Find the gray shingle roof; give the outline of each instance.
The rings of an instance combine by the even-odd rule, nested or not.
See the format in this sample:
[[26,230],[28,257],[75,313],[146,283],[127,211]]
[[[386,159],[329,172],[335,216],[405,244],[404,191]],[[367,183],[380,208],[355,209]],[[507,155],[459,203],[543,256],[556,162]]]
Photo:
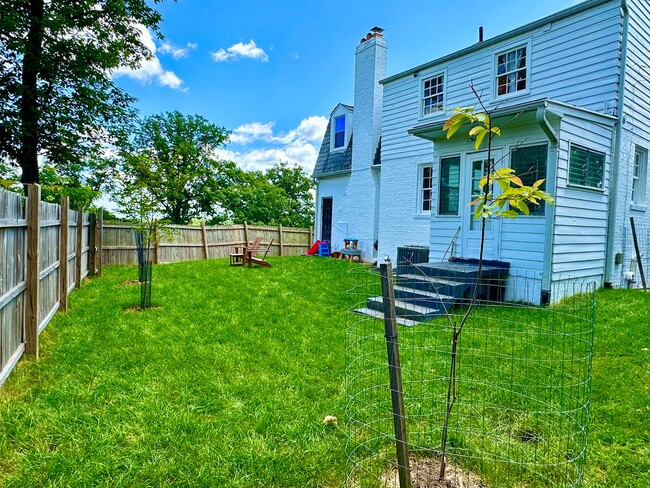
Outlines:
[[351,169],[352,163],[352,153],[353,135],[351,136],[345,151],[330,152],[330,140],[331,120],[329,121],[323,138],[316,164],[311,177],[318,177]]

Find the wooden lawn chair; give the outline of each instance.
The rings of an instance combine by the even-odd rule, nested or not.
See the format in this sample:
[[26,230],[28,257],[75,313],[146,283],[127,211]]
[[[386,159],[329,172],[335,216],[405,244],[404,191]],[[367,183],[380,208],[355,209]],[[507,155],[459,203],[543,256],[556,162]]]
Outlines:
[[246,246],[238,246],[234,247],[234,252],[230,254],[230,266],[242,266],[246,264],[246,260],[252,251],[258,252],[259,246],[261,241],[261,237],[256,237],[252,245],[248,246],[248,242]]
[[271,239],[268,245],[265,250],[261,253],[261,257],[255,256],[255,253],[249,254],[248,259],[249,267],[252,267],[252,264],[256,264],[260,266],[267,267],[271,267],[271,265],[267,260],[266,262],[266,257],[271,248],[274,239]]

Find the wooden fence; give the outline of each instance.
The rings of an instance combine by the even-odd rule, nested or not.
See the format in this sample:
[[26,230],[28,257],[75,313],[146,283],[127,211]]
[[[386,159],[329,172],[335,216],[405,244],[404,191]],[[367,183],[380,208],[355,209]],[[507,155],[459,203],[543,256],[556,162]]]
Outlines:
[[96,272],[96,243],[100,235],[95,217],[81,212],[69,210],[67,197],[63,197],[61,206],[40,202],[40,186],[30,184],[27,199],[17,194],[0,189],[0,385],[3,383],[24,352],[38,357],[38,338],[58,309],[67,310],[67,296],[73,288],[78,287],[85,276]]
[[[308,250],[313,240],[313,229],[276,226],[255,226],[245,224],[229,226],[170,226],[171,236],[152,248],[152,260],[155,264],[228,257],[234,246],[243,246],[247,242],[252,242],[257,235],[262,238],[261,247],[267,246],[273,240],[269,255],[281,256],[299,255]],[[104,265],[137,264],[137,254],[134,233],[131,226],[123,224],[103,224],[101,259]]]
[[[0,387],[23,354],[38,356],[38,337],[58,310],[67,310],[67,296],[87,275],[100,274],[104,265],[123,264],[137,264],[137,253],[133,229],[127,225],[103,225],[101,216],[70,210],[67,197],[63,197],[60,205],[41,202],[39,185],[29,185],[28,198],[0,189]],[[281,226],[251,226],[245,225],[207,227],[173,226],[170,238],[153,247],[153,263],[165,263],[223,257],[227,257],[235,246],[242,246],[259,236],[264,246],[273,240],[270,255],[299,255],[306,251],[313,241],[313,229],[290,228]]]

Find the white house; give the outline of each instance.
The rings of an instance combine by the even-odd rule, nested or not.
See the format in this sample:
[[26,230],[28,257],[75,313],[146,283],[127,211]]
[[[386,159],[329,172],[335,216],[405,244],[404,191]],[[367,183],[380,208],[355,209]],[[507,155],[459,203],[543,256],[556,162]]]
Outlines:
[[564,275],[594,279],[603,285],[625,286],[629,271],[637,271],[629,221],[631,215],[640,227],[650,228],[650,192],[647,188],[650,137],[650,2],[642,0],[589,0],[516,29],[403,72],[384,78],[387,46],[380,29],[373,30],[357,47],[354,108],[341,104],[333,111],[313,175],[317,183],[316,233],[337,249],[346,235],[358,238],[365,258],[389,256],[394,260],[399,246],[413,244],[428,245],[430,262],[447,258],[477,258],[479,222],[473,220],[468,203],[485,166],[486,152],[476,151],[463,128],[448,141],[441,128],[456,107],[477,105],[469,85],[473,84],[500,124],[517,116],[495,141],[494,160],[517,171],[530,181],[545,177],[545,189],[555,197],[555,205],[535,207],[529,216],[488,222],[485,258],[509,263],[511,269],[540,272],[548,283]]

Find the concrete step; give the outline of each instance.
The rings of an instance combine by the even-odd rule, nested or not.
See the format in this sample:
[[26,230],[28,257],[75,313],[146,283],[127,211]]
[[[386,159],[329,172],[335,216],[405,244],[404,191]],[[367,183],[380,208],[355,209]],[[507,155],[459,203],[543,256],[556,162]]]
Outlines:
[[[360,309],[355,309],[354,312],[356,314],[363,315],[382,320],[384,320],[384,316],[383,312],[376,310],[368,308],[362,308]],[[397,317],[397,323],[400,325],[410,327],[417,325],[419,323],[416,321],[400,317]]]
[[[434,308],[410,303],[405,301],[396,299],[394,303],[395,307],[395,314],[399,317],[421,322],[444,315],[445,311],[442,307],[438,308]],[[371,297],[367,299],[367,308],[383,312],[383,297]]]
[[407,287],[398,285],[394,287],[395,298],[414,304],[449,311],[457,301],[456,297],[448,295],[444,295],[433,291],[420,290],[416,288]]
[[[416,269],[409,274],[419,273],[434,277],[441,277],[463,281],[474,281],[478,275],[478,263],[474,260],[458,260],[449,262],[427,263],[418,264]],[[481,280],[505,279],[509,273],[509,264],[489,261],[483,264],[481,271]]]
[[397,276],[397,285],[400,286],[419,290],[432,293],[437,293],[441,295],[462,298],[467,295],[473,284],[473,280],[468,280],[468,282],[442,277],[434,277],[424,276],[420,274],[406,274]]

